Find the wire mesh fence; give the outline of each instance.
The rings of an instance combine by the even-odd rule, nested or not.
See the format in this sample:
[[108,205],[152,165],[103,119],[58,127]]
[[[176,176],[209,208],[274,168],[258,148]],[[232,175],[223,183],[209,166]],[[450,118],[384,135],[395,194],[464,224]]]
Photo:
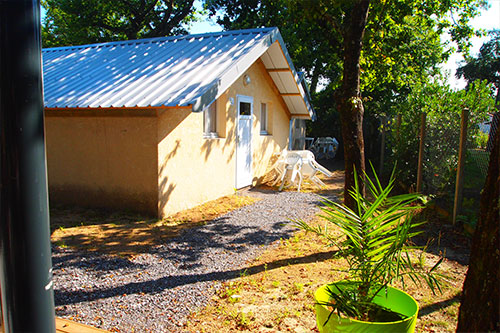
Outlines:
[[439,119],[432,119],[432,115],[427,115],[427,120],[425,130],[425,135],[423,138],[424,146],[422,172],[422,193],[444,196],[453,191],[454,182],[457,169],[459,152],[460,124],[460,116],[457,114],[451,114],[446,121],[439,121]]
[[500,126],[500,113],[491,114],[486,122],[480,121],[478,117],[470,114],[466,111],[461,114],[457,112],[444,115],[432,113],[426,115],[418,114],[409,114],[397,116],[387,122],[388,134],[382,155],[389,155],[384,165],[384,172],[387,173],[394,163],[398,163],[398,178],[402,189],[412,191],[417,190],[432,197],[434,201],[451,221],[456,221],[473,227],[477,220],[480,194],[485,181],[489,163],[492,139]]
[[461,130],[462,131],[466,141],[460,148],[464,156],[463,160],[459,162],[459,172],[455,189],[453,219],[453,223],[459,222],[468,226],[471,231],[475,227],[479,213],[480,194],[485,182],[487,170],[489,162],[489,153],[485,148],[484,139],[488,134],[483,132],[479,123],[469,120],[467,115],[465,115],[467,123]]

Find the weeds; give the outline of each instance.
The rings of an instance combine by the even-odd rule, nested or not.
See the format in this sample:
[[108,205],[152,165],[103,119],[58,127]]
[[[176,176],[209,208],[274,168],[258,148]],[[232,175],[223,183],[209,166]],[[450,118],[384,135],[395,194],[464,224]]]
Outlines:
[[[204,327],[206,332],[263,331],[298,331],[307,332],[314,331],[316,327],[313,294],[320,285],[345,278],[349,267],[345,258],[341,256],[332,257],[330,253],[325,252],[325,240],[318,241],[311,233],[298,232],[287,241],[284,237],[278,242],[278,246],[262,253],[250,265],[257,267],[262,264],[263,271],[254,274],[250,269],[231,282],[225,283],[211,303],[214,305],[194,315],[197,320],[185,327],[185,331],[195,332]],[[443,294],[435,297],[425,285],[419,286],[408,285],[410,290],[417,294],[421,308],[427,307],[427,313],[422,315],[417,322],[417,331],[422,332],[454,332],[458,311],[458,303],[442,303],[457,296],[461,289],[467,266],[445,262],[445,266],[452,277],[451,284],[443,284]],[[414,249],[411,253],[412,261],[418,266],[422,264],[432,266],[438,259],[437,255],[425,253],[425,258],[420,256],[420,251]],[[332,234],[339,238],[341,232],[331,227]],[[310,223],[318,226],[324,224],[318,218]],[[233,295],[240,296],[235,303],[228,299]],[[300,257],[309,257],[309,262],[305,263]],[[442,306],[435,309],[431,306],[438,303]],[[443,326],[445,322],[449,323],[447,327]],[[445,240],[448,235],[442,234]],[[329,247],[328,252],[333,251]]]
[[227,314],[226,317],[227,319],[223,321],[224,326],[229,326],[227,327],[233,326],[230,324],[234,324],[237,328],[242,329],[249,329],[251,328],[251,324],[255,321],[255,316],[252,311],[244,312],[246,311],[240,311],[234,310]]
[[290,316],[290,313],[287,307],[286,307],[281,311],[277,312],[274,317],[274,322],[276,326],[278,326],[282,323],[284,319]]
[[301,293],[303,291],[304,285],[305,284],[301,283],[294,282],[291,288],[291,293],[294,295]]
[[229,299],[231,303],[232,302],[235,302],[239,300],[238,297],[234,297],[232,296],[236,296],[241,292],[242,288],[242,287],[241,283],[236,283],[232,281],[227,285],[227,286],[220,291],[219,292],[219,297],[223,299]]

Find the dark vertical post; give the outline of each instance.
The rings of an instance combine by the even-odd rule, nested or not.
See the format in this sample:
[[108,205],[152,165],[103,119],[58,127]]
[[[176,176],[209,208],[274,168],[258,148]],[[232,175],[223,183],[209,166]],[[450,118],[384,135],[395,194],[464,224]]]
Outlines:
[[397,115],[396,126],[396,139],[399,146],[400,140],[400,130],[402,119],[401,113]]
[[421,115],[421,121],[420,138],[419,151],[418,160],[417,181],[416,188],[416,192],[419,193],[422,191],[423,166],[423,161],[425,137],[426,121],[426,114],[423,112]]
[[0,278],[1,300],[5,332],[55,332],[54,305],[52,282],[50,239],[45,152],[41,60],[40,11],[40,2],[32,0],[0,0]]
[[3,322],[3,316],[1,304],[1,287],[0,289],[0,333],[4,333],[5,332]]
[[466,107],[462,110],[461,119],[460,137],[459,146],[459,153],[457,170],[455,192],[454,201],[453,218],[452,223],[455,224],[457,217],[461,210],[463,195],[463,182],[465,162],[466,152],[467,130],[469,111]]
[[381,119],[381,147],[380,145],[381,153],[380,151],[379,176],[381,177],[383,172],[385,153],[385,142],[386,128],[387,118],[384,114]]

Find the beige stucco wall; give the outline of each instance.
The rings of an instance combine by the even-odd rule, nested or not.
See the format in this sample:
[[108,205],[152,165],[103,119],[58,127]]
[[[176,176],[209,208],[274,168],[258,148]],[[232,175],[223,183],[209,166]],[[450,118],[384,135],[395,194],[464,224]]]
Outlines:
[[[214,139],[203,139],[203,113],[194,113],[189,109],[175,109],[164,112],[159,116],[158,147],[159,160],[158,194],[159,198],[158,211],[160,216],[167,216],[178,211],[189,208],[216,198],[233,193],[234,189],[234,136],[220,133],[220,138]],[[218,112],[219,118],[225,117],[224,112]]]
[[[188,109],[170,109],[161,113],[158,120],[158,194],[159,198],[158,211],[160,216],[167,216],[180,210],[186,209],[234,192],[235,188],[235,162],[236,146],[235,141],[236,127],[237,95],[253,96],[252,160],[253,186],[269,171],[271,156],[287,146],[289,130],[289,115],[283,102],[262,63],[258,61],[245,72],[251,79],[251,84],[243,85],[243,75],[235,81],[233,85],[217,99],[217,131],[220,138],[210,139],[203,138],[203,113],[193,113]],[[268,121],[270,125],[269,135],[260,135],[260,103],[268,104]],[[230,102],[231,97],[234,101],[232,106]]]
[[147,111],[141,110],[133,111],[128,114],[121,113],[114,116],[101,116],[107,111],[95,111],[93,116],[88,116],[89,111],[57,111],[47,112],[45,118],[49,193],[51,203],[56,203],[136,211],[155,215],[157,211],[157,129],[156,112],[148,117],[143,116]]
[[[217,100],[217,124],[218,138],[207,139],[203,137],[203,113],[193,113],[190,108],[173,108],[161,110],[53,110],[46,113],[46,132],[50,202],[58,203],[131,210],[166,216],[234,192],[235,188],[236,123],[237,95],[253,97],[252,156],[253,185],[257,184],[269,170],[272,156],[287,146],[290,116],[277,90],[260,59],[237,79]],[[269,135],[261,135],[260,129],[260,103],[267,103]],[[252,79],[249,85],[243,84],[243,77],[246,73]]]

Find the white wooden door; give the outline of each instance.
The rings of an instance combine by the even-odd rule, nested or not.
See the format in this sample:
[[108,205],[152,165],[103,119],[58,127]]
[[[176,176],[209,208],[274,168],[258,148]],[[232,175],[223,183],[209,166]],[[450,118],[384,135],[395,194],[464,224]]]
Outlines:
[[248,96],[237,96],[237,134],[236,157],[236,187],[237,189],[252,185],[252,151],[251,147],[252,131],[253,98]]

